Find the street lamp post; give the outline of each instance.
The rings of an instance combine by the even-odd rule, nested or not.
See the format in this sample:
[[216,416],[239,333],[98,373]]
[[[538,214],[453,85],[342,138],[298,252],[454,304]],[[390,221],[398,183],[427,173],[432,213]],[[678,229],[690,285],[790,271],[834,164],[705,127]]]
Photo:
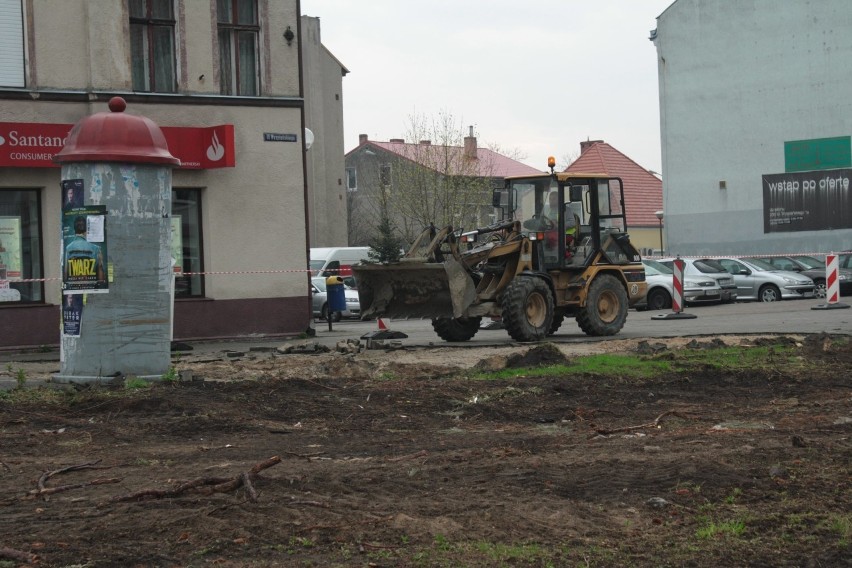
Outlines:
[[661,256],[665,255],[664,254],[663,239],[663,224],[662,226],[664,215],[664,210],[659,210],[655,212],[655,216],[657,217],[659,224],[660,242],[660,246]]

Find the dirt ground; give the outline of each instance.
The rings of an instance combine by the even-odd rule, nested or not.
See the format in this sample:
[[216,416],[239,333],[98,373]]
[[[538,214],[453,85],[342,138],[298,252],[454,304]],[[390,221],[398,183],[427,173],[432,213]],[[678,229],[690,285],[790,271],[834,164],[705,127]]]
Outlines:
[[[528,346],[471,349],[452,347],[299,355],[264,352],[210,356],[182,355],[175,364],[187,380],[132,390],[116,385],[0,395],[0,567],[226,566],[852,566],[852,341],[824,336],[805,337],[684,339],[558,345],[557,359],[608,351],[666,358],[684,349],[734,345],[778,345],[792,350],[792,360],[770,354],[759,370],[719,372],[710,366],[640,378],[571,374],[479,379],[473,371],[553,362],[554,350]],[[47,369],[33,365],[26,370],[31,378]]]

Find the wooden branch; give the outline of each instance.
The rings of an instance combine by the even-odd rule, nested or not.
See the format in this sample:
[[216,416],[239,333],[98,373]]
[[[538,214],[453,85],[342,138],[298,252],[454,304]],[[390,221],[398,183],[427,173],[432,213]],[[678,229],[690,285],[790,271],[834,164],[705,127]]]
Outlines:
[[649,428],[657,428],[661,419],[668,415],[673,415],[685,418],[684,415],[676,411],[666,411],[656,417],[654,421],[647,423],[634,426],[630,426],[612,429],[597,429],[596,433],[603,435],[607,435],[620,432],[626,432]]
[[38,560],[38,556],[34,554],[9,548],[5,547],[0,547],[0,558],[6,558],[21,562],[34,563]]
[[66,491],[90,486],[106,484],[118,483],[122,481],[122,478],[100,478],[76,484],[72,484],[49,488],[31,490],[25,498],[32,498],[42,496],[46,497],[46,496]]
[[74,465],[59,469],[45,472],[39,478],[37,485],[39,491],[44,491],[47,480],[56,475],[71,471],[75,471],[83,469],[94,468],[101,460],[95,460],[97,461]]
[[140,490],[132,493],[111,498],[108,502],[133,502],[154,499],[176,497],[184,493],[190,492],[208,495],[215,493],[225,493],[233,491],[241,487],[245,487],[251,501],[256,503],[258,496],[251,479],[258,478],[259,472],[281,462],[280,456],[274,456],[252,466],[249,470],[231,478],[216,477],[212,478],[198,478],[181,484],[174,488],[165,490],[149,489]]

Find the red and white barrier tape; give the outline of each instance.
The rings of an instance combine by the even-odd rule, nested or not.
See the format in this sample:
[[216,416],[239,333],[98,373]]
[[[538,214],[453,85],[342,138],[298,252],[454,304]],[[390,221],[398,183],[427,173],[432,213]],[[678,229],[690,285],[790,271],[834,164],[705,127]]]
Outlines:
[[[195,276],[218,275],[234,275],[257,274],[303,273],[312,273],[318,271],[309,269],[285,269],[283,270],[261,270],[239,271],[215,271],[193,272],[176,272],[174,276]],[[48,278],[25,279],[13,278],[7,278],[6,282],[23,283],[61,281],[62,277],[52,277]],[[336,273],[338,272],[345,273],[351,273],[351,268],[345,269],[326,269],[322,272]]]

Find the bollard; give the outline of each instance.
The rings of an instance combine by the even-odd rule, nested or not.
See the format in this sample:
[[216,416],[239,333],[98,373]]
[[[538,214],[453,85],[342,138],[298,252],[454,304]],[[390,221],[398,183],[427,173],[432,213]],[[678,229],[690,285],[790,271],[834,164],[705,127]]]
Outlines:
[[826,304],[820,304],[812,307],[811,310],[840,309],[848,309],[850,305],[839,302],[839,266],[837,254],[831,253],[826,256]]
[[687,314],[683,312],[683,281],[685,262],[678,256],[673,263],[673,283],[672,306],[672,312],[665,314],[658,314],[650,318],[655,320],[672,319],[694,319],[698,317],[693,314]]

